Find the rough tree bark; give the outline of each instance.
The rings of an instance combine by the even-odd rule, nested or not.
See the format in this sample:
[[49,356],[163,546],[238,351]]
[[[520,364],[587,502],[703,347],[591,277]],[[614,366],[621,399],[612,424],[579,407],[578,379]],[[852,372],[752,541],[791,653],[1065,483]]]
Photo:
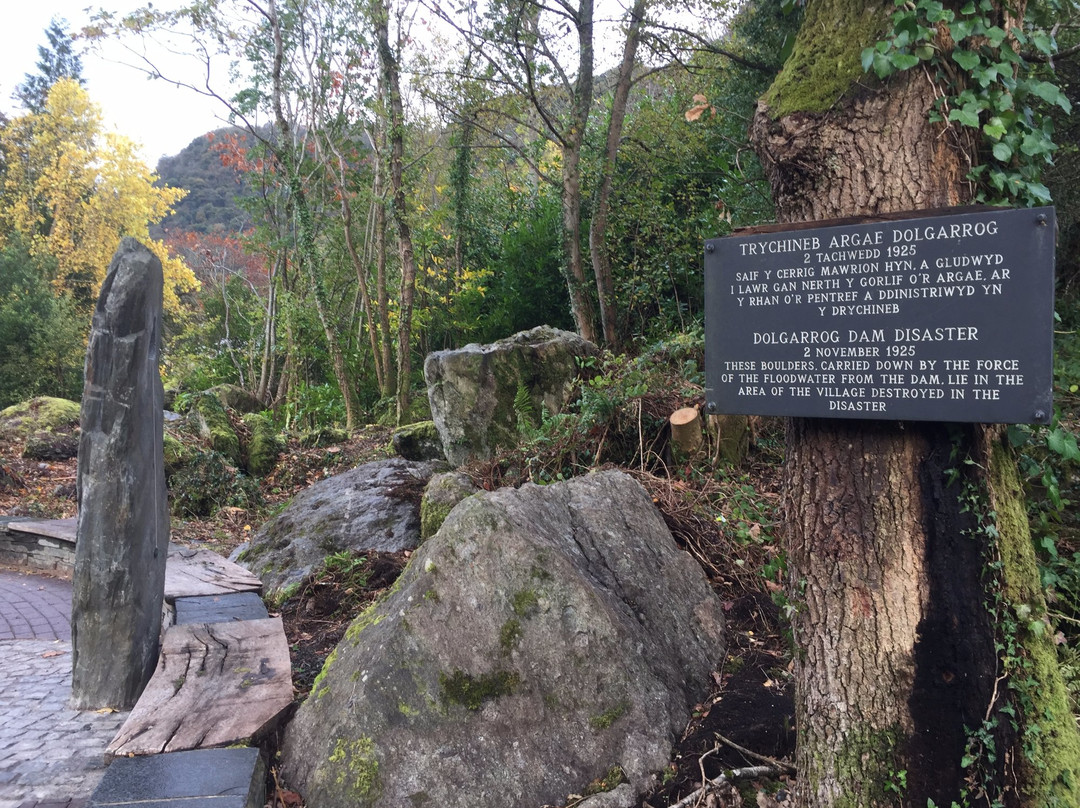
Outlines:
[[623,129],[636,59],[647,4],[647,0],[636,0],[630,12],[622,59],[613,97],[606,142],[589,234],[590,255],[597,288],[602,332],[606,346],[615,351],[619,346],[616,324],[614,283],[610,257],[607,252],[606,237],[616,159]]
[[[1010,806],[1080,805],[1080,749],[1054,660],[1029,644],[1047,699],[1033,720],[1055,739],[1043,749],[1044,772],[1034,772],[1019,748],[1023,742],[1000,710],[1010,698],[995,645],[1002,632],[987,604],[989,591],[1029,577],[1035,565],[1005,564],[1000,573],[988,572],[998,550],[979,538],[979,518],[960,504],[961,490],[986,491],[986,512],[1012,513],[1008,524],[998,521],[1000,555],[1032,553],[1019,489],[1007,485],[1009,460],[998,429],[982,426],[790,419],[788,424],[785,504],[791,600],[799,609],[792,623],[796,642],[798,806],[841,806],[949,806],[965,787],[985,786]],[[970,140],[927,119],[936,89],[921,70],[898,74],[882,86],[861,74],[859,51],[884,36],[894,4],[844,0],[810,2],[792,57],[758,107],[750,135],[771,183],[780,222],[816,220],[964,204],[973,196],[965,177],[976,154]],[[970,728],[980,728],[989,717],[999,753],[975,779],[961,767]],[[1036,613],[1045,613],[1037,580],[1018,585]],[[950,486],[948,469],[961,466],[962,479]]]
[[375,29],[382,87],[385,91],[389,118],[388,122],[390,151],[389,164],[392,216],[396,226],[401,267],[401,282],[399,291],[396,407],[398,424],[406,417],[409,404],[411,377],[411,329],[417,270],[411,231],[407,216],[404,182],[404,114],[400,83],[400,68],[396,54],[389,42],[389,8],[386,0],[373,0],[371,5],[373,25]]

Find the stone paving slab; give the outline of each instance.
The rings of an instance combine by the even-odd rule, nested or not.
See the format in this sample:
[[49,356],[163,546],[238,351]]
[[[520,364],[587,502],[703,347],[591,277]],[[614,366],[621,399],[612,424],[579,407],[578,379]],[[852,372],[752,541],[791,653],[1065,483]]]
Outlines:
[[70,614],[72,591],[70,581],[39,575],[30,575],[0,570],[0,640],[25,639],[63,640],[69,642],[71,638]]
[[104,752],[109,742],[127,717],[127,713],[80,712],[67,708],[71,692],[71,644],[63,640],[0,640],[0,803],[0,808],[18,808],[27,804],[74,804],[72,798],[84,798],[93,791],[105,771]]
[[130,808],[259,808],[263,805],[265,770],[258,748],[239,748],[197,750],[129,758],[120,758],[113,762],[90,800],[90,808],[105,808],[109,806],[124,806]]
[[6,526],[9,531],[28,533],[62,540],[74,544],[76,540],[77,530],[77,520],[74,516],[66,519],[44,520],[20,520],[11,522]]

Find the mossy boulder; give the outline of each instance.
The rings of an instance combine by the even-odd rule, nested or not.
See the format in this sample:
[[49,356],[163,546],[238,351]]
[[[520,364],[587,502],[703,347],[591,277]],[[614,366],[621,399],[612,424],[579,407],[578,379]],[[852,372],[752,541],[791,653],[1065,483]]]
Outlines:
[[70,428],[66,431],[59,431],[53,432],[45,431],[32,433],[26,438],[22,454],[24,458],[46,461],[68,460],[77,457],[79,446],[79,436],[76,428]]
[[470,496],[454,509],[438,533],[418,548],[392,594],[357,618],[327,662],[310,695],[286,730],[282,754],[283,775],[311,804],[326,808],[364,808],[429,805],[445,808],[532,808],[560,804],[618,766],[633,792],[640,794],[669,760],[670,751],[725,655],[722,609],[698,565],[678,548],[646,492],[626,474],[606,472],[548,486],[528,485]]
[[78,425],[80,417],[80,403],[55,397],[37,397],[25,402],[17,404],[0,411],[0,436],[9,439],[24,439],[32,434],[40,432],[70,432]]
[[393,433],[392,444],[395,451],[398,455],[408,460],[444,460],[441,441],[434,422],[430,420],[426,420],[400,427]]
[[264,476],[273,470],[285,445],[269,417],[261,413],[252,413],[244,416],[243,421],[250,431],[250,437],[247,442],[246,451],[247,462],[246,466],[249,473],[255,476]]
[[242,387],[232,384],[222,384],[208,389],[206,393],[214,395],[225,408],[244,414],[257,413],[266,409],[265,405],[257,398]]
[[326,557],[342,551],[361,552],[371,550],[390,552],[412,549],[419,543],[419,505],[424,486],[437,468],[434,464],[413,462],[394,458],[365,464],[316,483],[297,494],[287,508],[260,528],[237,561],[263,580],[265,594],[272,600],[322,566]]
[[534,422],[546,412],[552,414],[562,411],[574,394],[581,361],[599,354],[599,348],[575,334],[545,326],[541,326],[488,345],[471,344],[457,350],[435,352],[425,359],[424,371],[433,420],[439,433],[445,456],[452,465],[458,466],[472,458],[489,458],[498,448],[515,446],[519,438],[519,423],[522,417]]
[[420,537],[422,541],[428,539],[437,532],[453,508],[465,498],[480,491],[467,475],[461,472],[448,472],[434,475],[425,488],[420,507]]
[[298,441],[304,448],[322,448],[341,444],[347,442],[351,436],[347,430],[335,427],[320,427],[303,432],[299,437]]
[[238,467],[242,466],[242,455],[240,439],[224,406],[215,394],[207,392],[195,397],[188,413],[188,421],[193,431],[209,444],[212,449],[223,456],[231,464]]
[[194,455],[193,450],[182,442],[179,438],[166,429],[163,434],[163,452],[165,472],[167,477],[171,476],[189,461]]
[[169,477],[169,492],[172,513],[176,516],[194,518],[210,516],[225,507],[237,507],[252,511],[262,505],[262,497],[257,483],[219,453],[211,450],[207,452],[197,452]]

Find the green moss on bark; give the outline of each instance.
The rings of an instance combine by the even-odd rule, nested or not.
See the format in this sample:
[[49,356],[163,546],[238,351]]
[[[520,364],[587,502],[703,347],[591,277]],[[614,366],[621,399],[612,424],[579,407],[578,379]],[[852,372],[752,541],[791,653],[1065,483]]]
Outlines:
[[263,476],[272,471],[284,446],[283,442],[277,433],[270,418],[261,413],[245,415],[244,421],[251,431],[251,436],[247,446],[247,467],[250,474],[257,476]]
[[[831,748],[819,750],[826,758],[816,762],[812,769],[836,784],[848,784],[853,790],[832,795],[832,808],[864,808],[868,806],[899,806],[903,779],[906,775],[900,763],[899,747],[903,732],[898,725],[884,728],[878,728],[863,724],[853,727],[844,735],[835,751]],[[818,792],[819,782],[810,782],[810,793]]]
[[861,65],[861,51],[883,38],[890,24],[889,12],[893,5],[859,0],[818,0],[807,4],[805,16],[790,57],[763,99],[775,120],[798,112],[824,113],[852,90],[858,81],[865,75]]
[[[1023,630],[1019,638],[1028,656],[1030,677],[1037,683],[1026,690],[1031,702],[1028,714],[1020,716],[1023,741],[1030,757],[1023,762],[1023,804],[1029,808],[1051,808],[1080,805],[1080,732],[1071,713],[1053,642],[1048,632]],[[1010,608],[1025,607],[1030,609],[1028,622],[1045,618],[1046,609],[1016,464],[1006,447],[998,441],[991,449],[989,475],[999,537],[1004,593]]]

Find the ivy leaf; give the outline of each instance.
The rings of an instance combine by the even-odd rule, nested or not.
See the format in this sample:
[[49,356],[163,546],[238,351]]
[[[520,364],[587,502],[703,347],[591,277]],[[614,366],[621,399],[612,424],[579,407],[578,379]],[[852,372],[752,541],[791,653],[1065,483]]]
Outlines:
[[1012,148],[1005,143],[999,142],[993,146],[993,157],[1000,162],[1005,163],[1009,161],[1012,158],[1013,152]]
[[1033,81],[1028,84],[1029,91],[1048,103],[1058,105],[1066,112],[1071,112],[1071,103],[1057,85],[1047,81]]
[[935,54],[935,50],[933,46],[929,44],[923,44],[915,49],[914,53],[917,58],[921,60],[929,60],[933,58]]
[[951,34],[956,42],[960,42],[974,34],[976,26],[974,21],[961,19],[952,26]]
[[981,63],[981,57],[976,53],[972,51],[963,49],[955,49],[951,54],[954,61],[963,69],[970,72]]
[[948,120],[957,121],[964,126],[975,128],[979,128],[979,114],[977,105],[970,103],[959,109],[951,109]]
[[1037,50],[1047,55],[1051,55],[1054,50],[1054,42],[1052,37],[1045,31],[1038,31],[1033,33],[1031,38],[1033,43]]
[[1043,183],[1032,182],[1027,184],[1027,192],[1035,203],[1049,203],[1052,201],[1050,192]]
[[1050,153],[1053,149],[1053,142],[1041,131],[1027,133],[1024,137],[1020,147],[1022,152],[1026,155],[1033,156]]
[[877,52],[874,47],[867,47],[862,50],[861,55],[861,64],[864,72],[868,72],[874,65]]
[[993,140],[1000,140],[1006,134],[1007,130],[1003,120],[1000,116],[993,116],[983,127],[984,133]]
[[1076,436],[1059,427],[1047,434],[1047,445],[1050,450],[1059,455],[1066,460],[1080,460],[1080,447],[1078,447]]
[[919,58],[909,53],[895,53],[890,56],[890,61],[897,72],[909,69],[915,66],[919,63]]

